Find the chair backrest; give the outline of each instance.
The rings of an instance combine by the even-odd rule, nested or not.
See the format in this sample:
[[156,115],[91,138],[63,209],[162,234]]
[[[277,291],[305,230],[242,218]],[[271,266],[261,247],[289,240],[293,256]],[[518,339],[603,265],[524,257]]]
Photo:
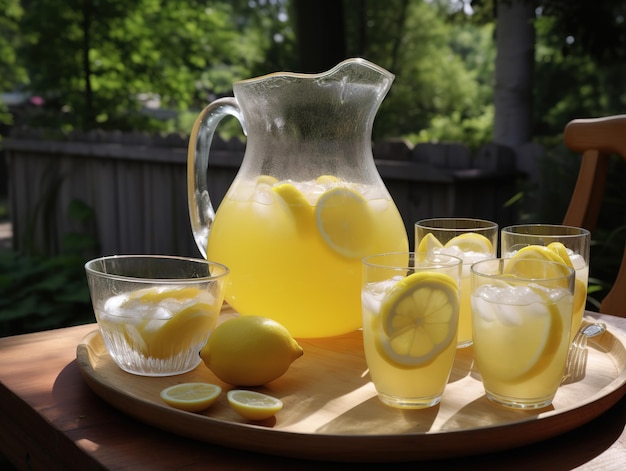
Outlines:
[[[572,226],[583,227],[593,232],[597,223],[603,196],[610,154],[617,154],[626,159],[626,115],[618,115],[601,118],[577,119],[569,122],[565,128],[564,135],[564,143],[573,151],[582,153],[582,161],[577,181],[563,223]],[[601,303],[600,312],[619,316],[626,317],[626,243],[619,272],[612,288]]]

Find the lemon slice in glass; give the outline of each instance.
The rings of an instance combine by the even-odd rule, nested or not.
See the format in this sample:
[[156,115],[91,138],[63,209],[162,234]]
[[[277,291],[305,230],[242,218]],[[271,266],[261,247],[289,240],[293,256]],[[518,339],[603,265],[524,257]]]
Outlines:
[[[524,333],[520,334],[521,326],[517,326],[515,335],[507,335],[503,332],[494,332],[481,342],[480,350],[475,353],[486,359],[491,359],[489,368],[493,376],[512,384],[526,380],[540,373],[549,366],[561,343],[563,334],[563,326],[558,307],[549,298],[546,292],[538,288],[532,290],[544,301],[526,306],[519,306],[495,304],[491,307],[486,307],[489,303],[481,299],[473,299],[473,303],[483,304],[477,311],[483,311],[487,309],[495,309],[496,315],[505,317],[516,318],[521,316],[526,327]],[[513,350],[517,353],[506,362],[497,362],[492,359],[499,358],[500,352]]]
[[[545,246],[531,245],[522,248],[511,258],[504,272],[533,279],[557,278],[567,276],[569,269],[562,259],[557,253]],[[542,264],[534,263],[535,260],[557,262],[552,264]]]
[[409,368],[429,363],[452,342],[456,342],[459,307],[458,286],[453,278],[445,274],[434,272],[418,272],[410,275],[398,282],[385,298],[381,306],[381,328],[377,336],[377,345],[379,352],[389,363],[401,368]]
[[167,404],[175,408],[191,412],[198,412],[208,408],[216,401],[222,392],[222,388],[217,385],[209,383],[184,383],[171,386],[162,390],[160,394],[161,399]]
[[241,416],[249,420],[259,421],[269,418],[273,416],[282,409],[283,404],[280,399],[258,392],[246,390],[235,390],[228,391],[227,396],[230,406]]
[[435,251],[443,248],[443,244],[431,233],[427,233],[420,241],[418,245],[417,251],[417,255],[418,259],[423,260],[431,253]]
[[561,258],[562,263],[564,263],[570,267],[574,268],[573,264],[570,258],[566,248],[561,242],[552,242],[546,247],[551,250]]
[[137,300],[143,303],[150,304],[154,303],[155,304],[167,299],[185,300],[195,298],[200,292],[199,288],[192,287],[170,288],[168,287],[153,287],[135,291],[129,295],[128,301]]
[[374,220],[367,201],[361,194],[349,188],[341,187],[335,187],[322,194],[318,201],[316,208],[316,220],[318,229],[323,239],[332,250],[346,257],[353,258],[362,258],[369,254],[372,243]]
[[462,252],[467,253],[469,252],[474,253],[478,253],[491,254],[493,250],[493,245],[489,239],[481,234],[469,232],[457,236],[451,239],[445,244],[445,248],[454,247],[458,247]]

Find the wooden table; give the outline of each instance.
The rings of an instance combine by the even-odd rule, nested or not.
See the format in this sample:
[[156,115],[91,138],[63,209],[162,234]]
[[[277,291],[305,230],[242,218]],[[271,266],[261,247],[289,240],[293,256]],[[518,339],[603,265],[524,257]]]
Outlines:
[[[135,420],[112,407],[95,395],[82,378],[76,359],[76,347],[87,333],[95,329],[95,324],[81,326],[0,339],[0,451],[20,469],[74,469],[78,470],[107,469],[157,470],[161,469],[298,470],[326,469],[330,463],[296,460],[229,449],[185,438],[157,429]],[[455,469],[462,466],[482,470],[572,469],[609,471],[626,469],[626,397],[622,397],[612,408],[587,424],[554,438],[535,444],[493,454],[415,463],[393,463],[394,469]],[[346,470],[361,470],[381,464],[331,464]],[[626,331],[626,319],[611,318],[613,323]]]

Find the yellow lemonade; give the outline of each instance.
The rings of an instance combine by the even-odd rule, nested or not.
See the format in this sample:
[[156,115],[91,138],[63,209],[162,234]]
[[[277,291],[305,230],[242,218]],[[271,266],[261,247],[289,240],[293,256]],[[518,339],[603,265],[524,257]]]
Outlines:
[[[471,265],[476,262],[495,257],[496,249],[488,238],[479,233],[469,231],[453,237],[443,243],[431,231],[420,240],[418,249],[423,255],[432,252],[455,256],[463,260],[463,265],[461,274],[460,311],[457,344],[459,348],[468,347],[472,342],[471,294]],[[450,235],[455,234],[451,230]],[[443,231],[443,235],[449,234]]]
[[200,362],[199,351],[206,342],[210,332],[215,327],[222,303],[221,297],[215,295],[208,291],[190,287],[176,288],[161,286],[138,290],[110,297],[103,305],[97,308],[98,323],[104,340],[116,362],[124,369],[140,374],[145,367],[151,375],[168,374],[180,365],[190,365],[188,369],[195,368]]
[[496,284],[488,284],[477,287],[472,294],[474,353],[475,361],[481,375],[485,390],[493,400],[518,407],[540,407],[550,403],[561,382],[570,343],[569,336],[572,318],[573,295],[566,288],[547,288],[530,284],[506,284],[501,280]]
[[257,315],[271,318],[284,325],[294,337],[326,337],[354,331],[361,327],[360,293],[362,268],[360,259],[372,253],[406,251],[408,243],[405,227],[398,210],[385,189],[348,183],[331,176],[322,176],[309,182],[277,181],[273,177],[262,176],[251,182],[238,181],[220,204],[208,241],[207,258],[220,262],[230,267],[230,275],[225,288],[225,300],[242,315]]
[[[383,403],[402,408],[414,408],[427,407],[438,403],[449,378],[456,352],[456,334],[459,312],[458,285],[450,276],[432,272],[419,272],[404,278],[397,277],[386,281],[368,283],[363,287],[362,296],[364,349],[370,376]],[[413,277],[420,277],[416,282],[409,281]]]

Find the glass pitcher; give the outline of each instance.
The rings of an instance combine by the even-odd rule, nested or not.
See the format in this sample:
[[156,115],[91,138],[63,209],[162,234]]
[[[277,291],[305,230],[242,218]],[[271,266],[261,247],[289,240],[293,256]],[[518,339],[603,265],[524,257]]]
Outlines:
[[[209,104],[197,118],[190,137],[188,163],[188,199],[192,229],[200,252],[209,259],[227,265],[232,272],[225,290],[225,299],[239,314],[265,316],[281,322],[295,338],[329,337],[357,330],[361,325],[361,258],[376,253],[408,250],[407,233],[400,214],[378,172],[372,155],[371,134],[374,117],[394,78],[391,73],[363,59],[348,59],[327,72],[318,74],[277,73],[233,83],[234,97],[220,98]],[[215,214],[208,192],[207,177],[210,144],[216,127],[224,116],[233,116],[238,119],[247,137],[246,149],[240,169]]]

